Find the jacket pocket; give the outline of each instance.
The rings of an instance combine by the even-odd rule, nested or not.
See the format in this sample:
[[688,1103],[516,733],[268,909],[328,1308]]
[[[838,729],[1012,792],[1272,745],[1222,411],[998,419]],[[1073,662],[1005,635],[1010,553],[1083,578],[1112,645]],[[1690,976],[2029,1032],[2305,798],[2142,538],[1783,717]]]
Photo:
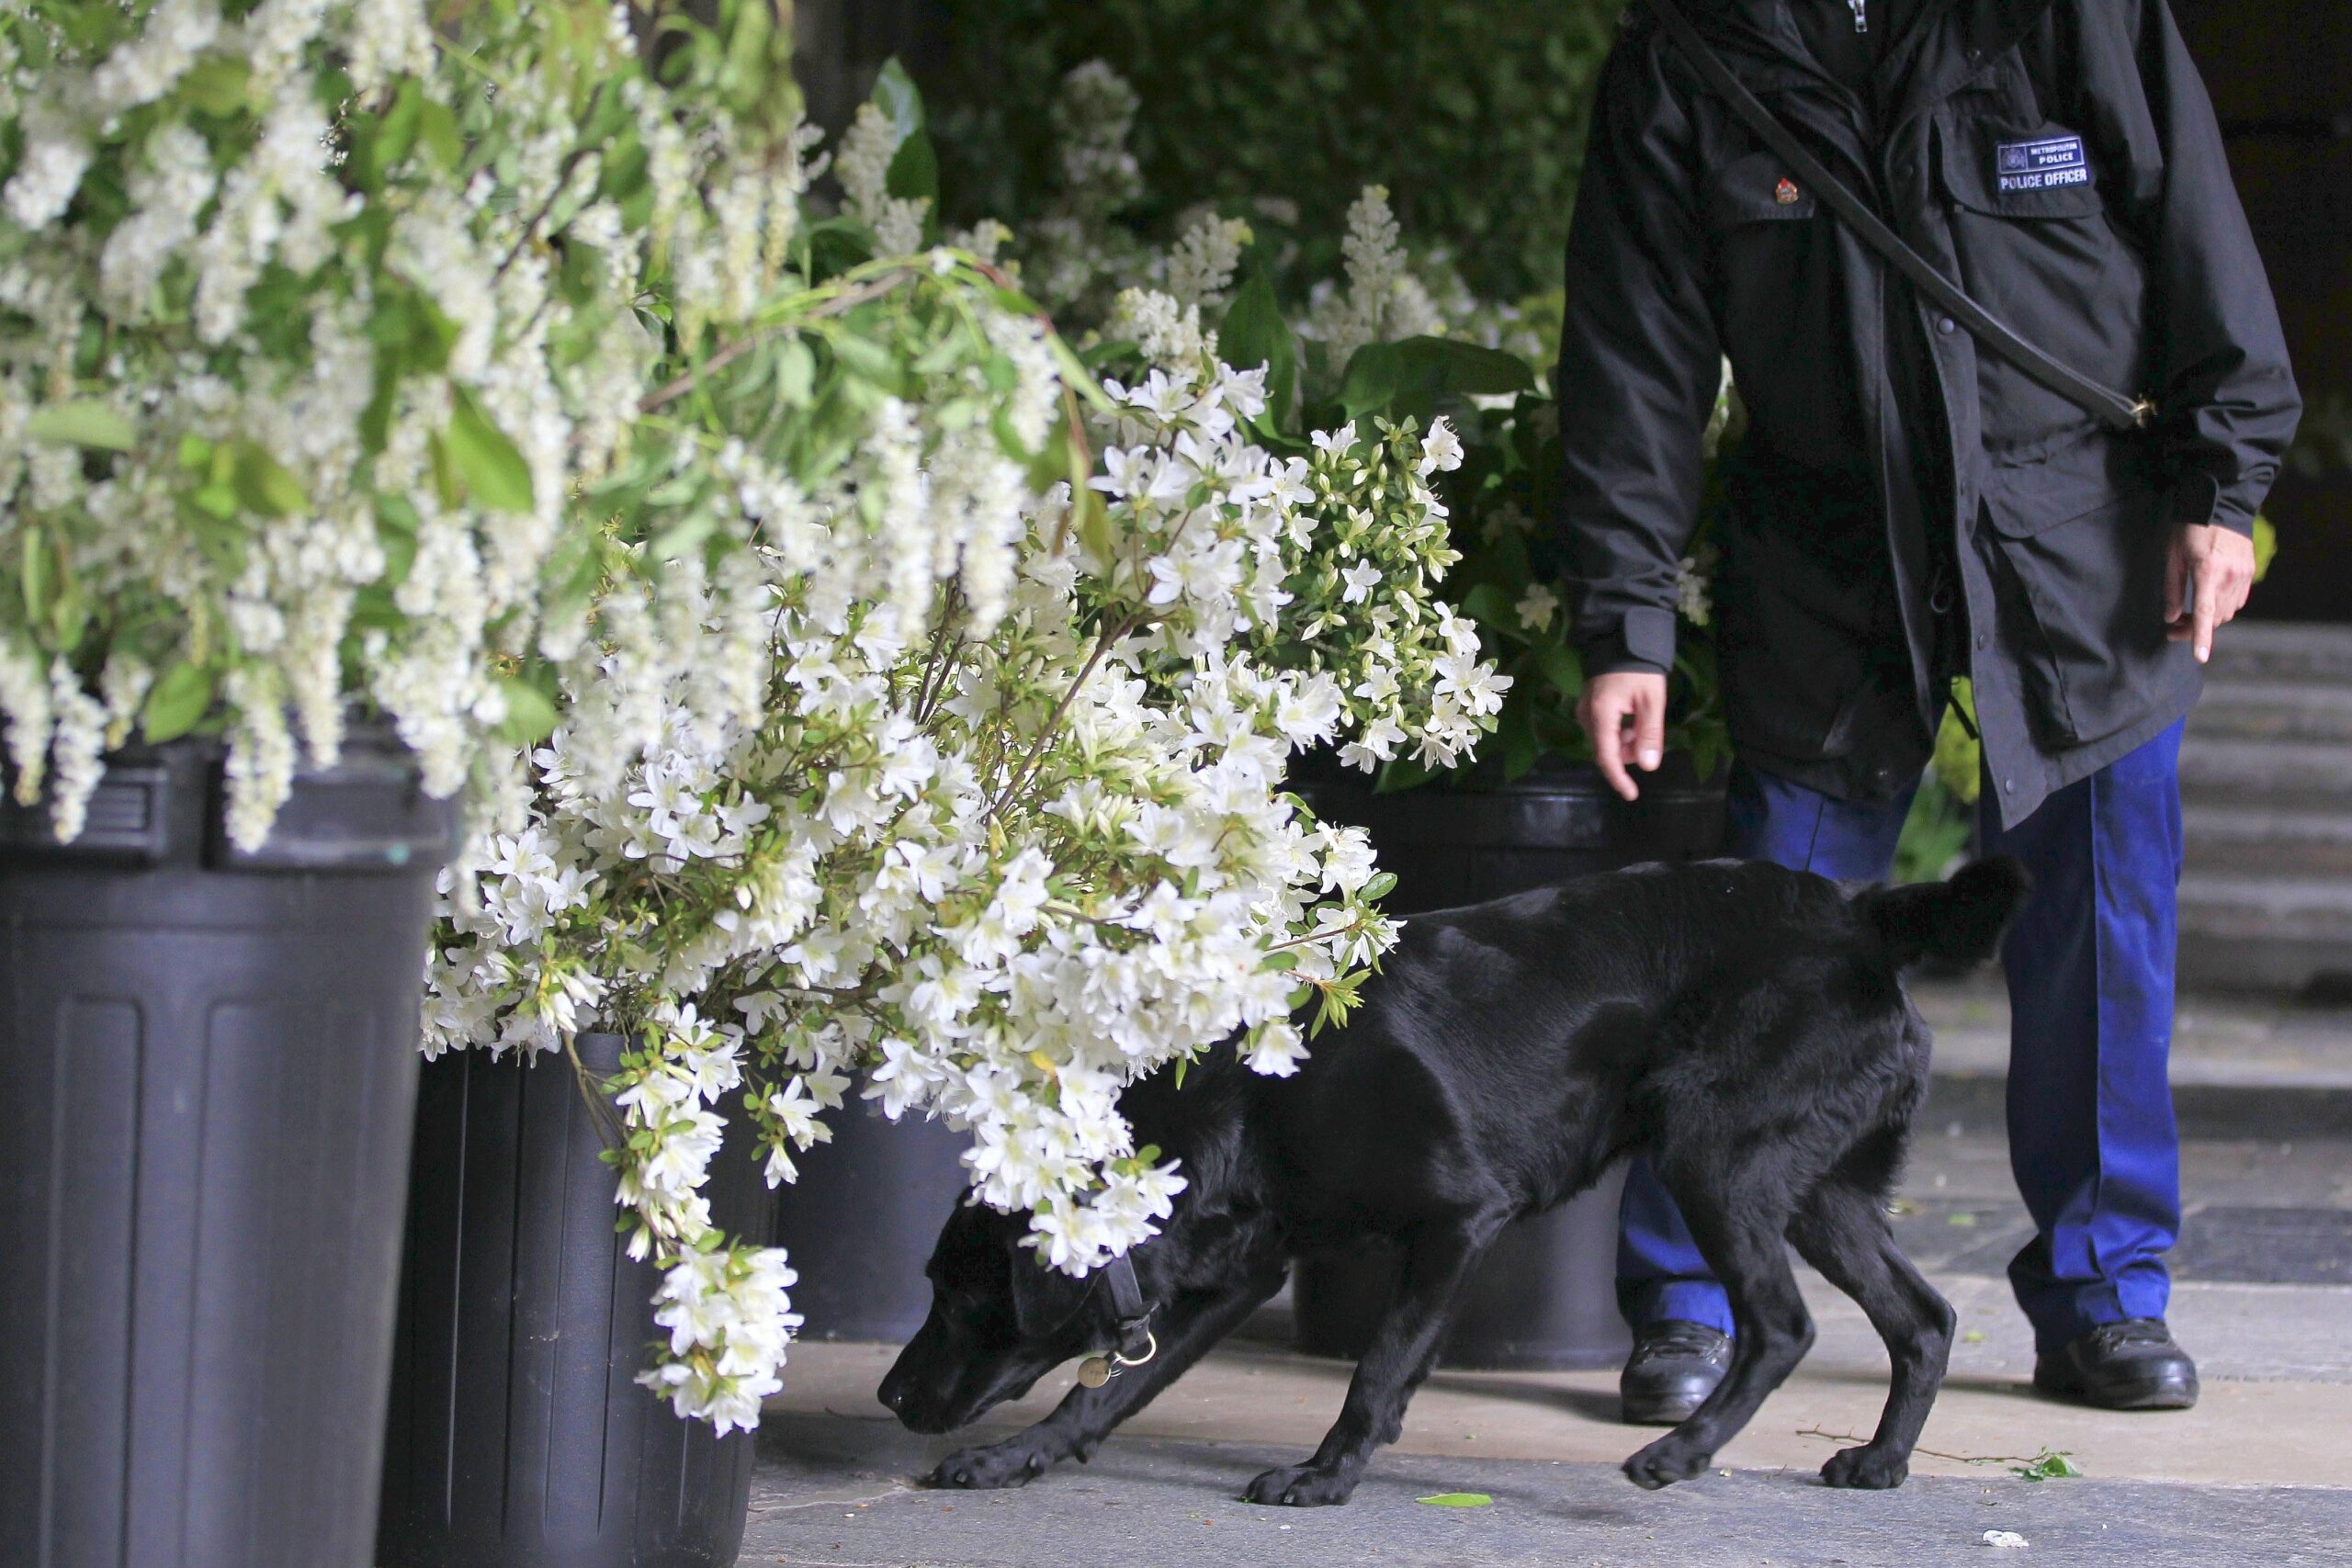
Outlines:
[[[2088,138],[2064,126],[1971,117],[1955,108],[1939,128],[1937,163],[1962,288],[2005,324],[2073,369],[2127,395],[2142,389],[2144,368],[2146,264],[2109,215],[2106,194],[2109,173]],[[1988,351],[1977,355],[1984,442],[1994,451],[2045,445],[2091,429],[2094,421],[2079,408]]]
[[2166,684],[2165,667],[2178,653],[2165,637],[2163,595],[2168,541],[2160,492],[2135,445],[2100,434],[2049,453],[2035,461],[1995,463],[1984,476],[1983,508],[2004,582],[1997,589],[2024,611],[2018,626],[2024,645],[2013,648],[2045,739],[2063,746],[2093,743],[2141,719]]
[[2063,220],[2104,216],[2105,203],[2086,139],[2079,134],[2056,123],[2026,129],[1986,120],[1961,126],[1945,143],[1940,171],[1950,199],[1966,209],[2012,220]]

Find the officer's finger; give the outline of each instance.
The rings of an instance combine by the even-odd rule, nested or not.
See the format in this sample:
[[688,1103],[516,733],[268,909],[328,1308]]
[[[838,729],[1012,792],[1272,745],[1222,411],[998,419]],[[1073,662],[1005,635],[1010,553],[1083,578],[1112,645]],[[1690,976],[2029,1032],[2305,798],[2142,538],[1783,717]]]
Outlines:
[[2209,660],[2214,630],[2219,621],[2222,573],[2217,570],[2206,570],[2197,573],[2192,616],[2192,644],[2195,658],[2201,663]]
[[1644,682],[1635,692],[1634,710],[1634,761],[1643,771],[1656,771],[1662,760],[1665,718],[1662,682]]
[[2221,581],[2218,623],[2225,624],[2233,620],[2247,603],[2254,584],[2250,570],[2233,560]]
[[1613,694],[1592,704],[1591,737],[1595,749],[1596,763],[1607,782],[1624,800],[1637,800],[1639,790],[1623,766],[1623,727],[1627,705],[1623,696]]

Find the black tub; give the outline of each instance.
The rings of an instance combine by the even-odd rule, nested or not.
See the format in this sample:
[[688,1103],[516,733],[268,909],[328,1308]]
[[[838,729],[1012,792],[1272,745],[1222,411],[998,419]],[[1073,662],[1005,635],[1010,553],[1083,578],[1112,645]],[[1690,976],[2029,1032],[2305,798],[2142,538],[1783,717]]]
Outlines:
[[[569,1062],[554,1055],[528,1062],[464,1050],[427,1064],[418,1098],[416,1151],[387,1445],[379,1561],[382,1568],[705,1568],[736,1562],[748,1506],[752,1435],[677,1418],[667,1400],[634,1382],[660,1330],[653,1318],[657,1269],[627,1257],[614,1200],[617,1182]],[[715,1224],[741,1241],[763,1243],[772,1206],[752,1139],[733,1124],[705,1187]],[[582,1033],[575,1043],[583,1065],[600,1079],[616,1070],[624,1042],[616,1034]]]
[[[1401,915],[1485,900],[1587,873],[1643,862],[1700,858],[1715,852],[1723,836],[1723,781],[1700,781],[1682,756],[1669,756],[1658,773],[1639,775],[1641,800],[1621,801],[1589,766],[1553,762],[1510,783],[1484,770],[1464,786],[1436,785],[1389,795],[1374,795],[1362,775],[1316,768],[1296,786],[1319,816],[1368,829],[1383,867],[1399,879],[1385,908]],[[1563,1369],[1608,1366],[1622,1359],[1630,1342],[1613,1299],[1620,1170],[1611,1170],[1596,1188],[1557,1208],[1508,1227],[1465,1288],[1441,1359],[1464,1369]],[[1310,1353],[1355,1359],[1365,1348],[1395,1283],[1398,1264],[1392,1255],[1308,1258],[1295,1269],[1293,1292],[1299,1346]]]
[[45,812],[7,808],[0,825],[0,1206],[12,1230],[0,1278],[0,1561],[15,1568],[369,1568],[414,1083],[422,966],[435,873],[451,849],[452,812],[422,795],[405,755],[363,739],[334,772],[301,777],[264,850],[246,856],[221,843],[218,750],[193,741],[115,757],[74,846],[51,842]]
[[852,1100],[827,1116],[833,1138],[795,1156],[799,1177],[779,1191],[778,1236],[801,1280],[794,1292],[795,1308],[804,1315],[803,1338],[904,1344],[922,1324],[933,1296],[924,1269],[941,1228],[967,1190],[960,1157],[970,1137],[913,1112],[892,1123],[869,1101]]

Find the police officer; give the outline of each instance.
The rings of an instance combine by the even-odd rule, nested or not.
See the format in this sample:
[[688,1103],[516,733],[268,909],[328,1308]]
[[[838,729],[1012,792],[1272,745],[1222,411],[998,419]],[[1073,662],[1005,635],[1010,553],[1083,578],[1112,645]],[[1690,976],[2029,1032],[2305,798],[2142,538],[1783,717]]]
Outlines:
[[[2014,1016],[2007,1122],[2014,1175],[2038,1230],[2008,1271],[2037,1342],[2036,1386],[2110,1409],[2184,1408],[2197,1398],[2195,1366],[2166,1330],[2166,1254],[2179,1227],[2177,1144],[2166,1078],[2181,840],[2177,751],[2215,633],[2243,604],[2253,577],[2252,523],[2301,413],[2272,299],[2231,181],[2210,103],[2164,0],[1678,0],[1701,37],[1811,153],[1944,276],[2017,334],[2088,378],[2154,400],[2147,429],[2120,434],[1988,347],[1907,284],[1764,145],[1645,5],[1636,4],[1602,73],[1567,258],[1567,312],[1556,382],[1566,457],[1557,514],[1587,685],[1582,716],[1607,778],[1628,799],[1660,759],[1679,573],[1699,513],[1702,435],[1728,356],[1751,423],[1729,467],[1714,592],[1721,682],[1735,747],[1728,851],[1842,878],[1883,879],[1955,676],[1972,677],[1985,761],[1983,847],[2023,860],[2038,888],[2004,953]],[[1657,1172],[1637,1165],[1623,1198],[1619,1298],[1637,1337],[1621,1385],[1628,1421],[1679,1421],[1716,1384],[1728,1359],[1729,1309]]]

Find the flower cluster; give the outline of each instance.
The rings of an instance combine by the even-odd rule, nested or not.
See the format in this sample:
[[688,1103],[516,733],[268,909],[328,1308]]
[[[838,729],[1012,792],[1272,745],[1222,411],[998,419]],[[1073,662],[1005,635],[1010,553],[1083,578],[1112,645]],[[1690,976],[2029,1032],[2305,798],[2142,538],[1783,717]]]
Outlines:
[[[1408,745],[1454,755],[1492,722],[1502,684],[1430,589],[1452,558],[1431,477],[1460,459],[1449,429],[1330,432],[1308,456],[1280,457],[1249,434],[1265,402],[1262,370],[1234,371],[1196,342],[1128,385],[1085,380],[975,262],[875,262],[767,314],[779,330],[709,389],[721,427],[710,506],[731,511],[749,545],[690,597],[671,562],[658,651],[628,640],[642,613],[602,614],[606,652],[591,678],[564,686],[561,727],[537,754],[526,818],[475,853],[472,902],[455,874],[429,976],[428,1048],[551,1049],[582,1027],[616,1029],[639,1041],[617,1080],[633,1248],[663,1263],[673,1340],[648,1379],[688,1413],[741,1422],[775,1368],[749,1352],[781,1318],[742,1315],[765,1264],[715,1235],[699,1188],[721,1137],[756,1136],[772,1181],[788,1180],[854,1082],[890,1116],[928,1112],[970,1132],[969,1177],[980,1201],[1031,1214],[1030,1241],[1048,1265],[1081,1273],[1153,1233],[1184,1178],[1131,1137],[1116,1099],[1135,1077],[1225,1041],[1264,1073],[1295,1071],[1311,1012],[1341,1017],[1392,929],[1373,905],[1383,885],[1362,834],[1314,822],[1281,786],[1294,751],[1338,742],[1369,761]],[[805,363],[807,407],[840,411],[823,441],[761,439],[773,371]],[[1057,418],[1066,391],[1094,409],[1086,444]],[[1034,460],[1057,444],[1080,464],[1071,481]],[[836,393],[872,378],[895,390],[857,404]],[[612,734],[655,737],[616,751]]]
[[0,20],[6,87],[0,156],[0,697],[18,798],[33,803],[49,785],[55,829],[72,838],[99,771],[93,747],[214,729],[227,736],[230,835],[249,848],[265,837],[300,762],[332,764],[351,707],[374,708],[413,750],[432,793],[448,795],[545,724],[551,668],[579,657],[591,633],[588,590],[616,564],[605,517],[577,504],[628,463],[664,350],[639,307],[660,299],[682,348],[710,324],[745,318],[783,270],[806,175],[794,137],[746,118],[725,93],[666,93],[639,66],[626,11],[482,6],[437,36],[420,0],[271,0],[239,7],[205,0],[69,0]]

